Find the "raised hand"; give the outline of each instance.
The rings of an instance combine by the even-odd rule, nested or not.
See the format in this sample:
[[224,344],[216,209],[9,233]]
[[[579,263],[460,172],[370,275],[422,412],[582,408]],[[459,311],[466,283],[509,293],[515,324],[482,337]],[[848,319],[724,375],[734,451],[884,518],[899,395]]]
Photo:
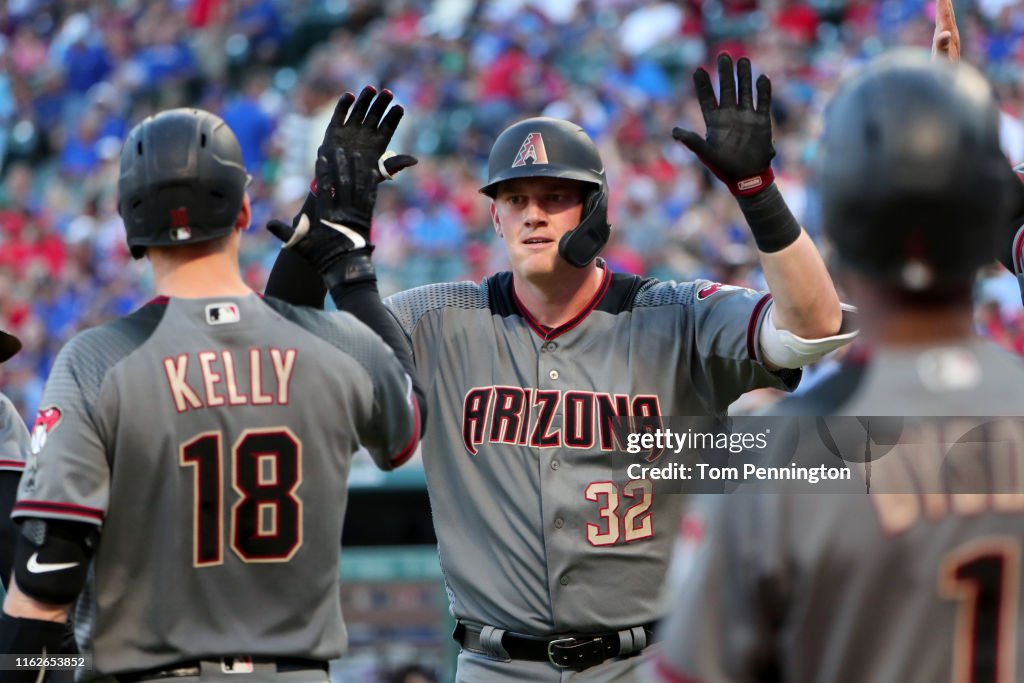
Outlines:
[[[379,93],[368,85],[357,98],[346,92],[339,100],[318,152],[316,166],[315,195],[311,194],[291,225],[272,220],[266,226],[273,234],[315,266],[326,279],[336,281],[346,279],[346,264],[338,265],[347,254],[359,253],[368,256],[372,249],[370,238],[372,215],[380,182],[417,163],[415,157],[387,152],[387,148],[404,113],[400,105],[388,108],[394,97],[387,89]],[[360,267],[366,271],[368,263]]]
[[932,46],[932,59],[947,59],[954,64],[959,62],[961,53],[960,38],[952,0],[935,0],[936,20]]
[[363,158],[376,168],[381,179],[391,179],[400,171],[417,163],[416,159],[409,155],[397,155],[386,150],[404,114],[404,108],[398,104],[388,109],[394,95],[386,89],[377,94],[377,90],[371,86],[365,86],[357,99],[350,93],[346,93],[340,98],[324,136],[323,145],[341,147]]
[[733,61],[729,55],[723,53],[718,56],[718,68],[720,84],[720,97],[717,101],[708,72],[700,67],[693,74],[694,87],[707,129],[705,138],[692,131],[676,127],[672,131],[673,137],[685,145],[720,179],[727,184],[734,195],[745,196],[756,194],[770,185],[774,179],[770,163],[775,154],[772,139],[771,116],[771,82],[764,74],[759,77],[756,84],[757,93],[756,108],[754,103],[750,60],[744,57],[738,60],[734,77]]

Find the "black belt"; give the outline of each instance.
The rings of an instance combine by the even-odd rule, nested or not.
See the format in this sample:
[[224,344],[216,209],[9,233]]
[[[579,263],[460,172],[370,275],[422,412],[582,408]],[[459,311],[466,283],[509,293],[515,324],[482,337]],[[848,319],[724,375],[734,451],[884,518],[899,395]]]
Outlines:
[[[548,662],[560,668],[583,670],[620,655],[621,644],[618,631],[599,634],[582,634],[560,635],[537,638],[506,632],[501,636],[501,645],[508,654],[509,659],[544,662]],[[481,630],[459,622],[453,636],[465,649],[490,656],[481,639]],[[643,628],[646,635],[646,644],[630,651],[628,656],[638,653],[653,642],[653,624],[644,624]]]
[[[138,683],[144,681],[201,676],[201,662],[209,662],[223,666],[227,672],[246,663],[257,664],[275,664],[277,672],[288,672],[314,670],[328,671],[328,663],[324,661],[299,658],[281,657],[274,658],[258,657],[225,657],[221,658],[205,658],[201,660],[191,660],[146,670],[115,674],[118,683]],[[245,681],[243,676],[239,681]]]

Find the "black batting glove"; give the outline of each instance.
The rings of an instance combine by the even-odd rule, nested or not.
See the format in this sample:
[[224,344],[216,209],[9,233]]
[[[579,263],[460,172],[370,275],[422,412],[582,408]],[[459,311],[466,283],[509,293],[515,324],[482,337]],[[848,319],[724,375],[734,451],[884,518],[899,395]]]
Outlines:
[[387,152],[387,148],[404,113],[400,105],[389,108],[394,96],[386,89],[378,95],[376,89],[366,86],[357,98],[346,92],[339,100],[318,152],[314,189],[291,225],[275,220],[268,222],[267,228],[285,243],[283,247],[293,249],[314,266],[326,280],[329,287],[339,284],[375,278],[369,259],[373,246],[369,239],[378,183],[417,163],[416,157]]
[[[770,113],[771,107],[771,82],[764,74],[757,79],[757,105],[755,109],[753,98],[751,64],[746,57],[738,59],[734,80],[733,61],[729,55],[722,53],[717,57],[720,85],[720,101],[716,101],[709,74],[704,68],[697,68],[692,78],[707,130],[706,139],[694,132],[677,127],[672,129],[672,136],[692,150],[706,167],[727,185],[735,196],[750,196],[760,192],[772,184],[774,177],[770,164],[775,155],[773,143]],[[736,79],[739,86],[737,102]]]
[[[392,178],[398,171],[416,164],[418,160],[408,155],[396,155],[387,152],[387,148],[405,111],[399,104],[388,109],[394,95],[386,89],[378,94],[375,88],[368,86],[362,90],[357,100],[348,92],[340,99],[325,134],[323,145],[317,156],[337,156],[338,172],[336,190],[330,202],[320,202],[319,209],[330,213],[321,213],[320,219],[347,226],[357,231],[368,241],[378,184],[383,180]],[[321,175],[318,168],[317,181],[319,187]]]

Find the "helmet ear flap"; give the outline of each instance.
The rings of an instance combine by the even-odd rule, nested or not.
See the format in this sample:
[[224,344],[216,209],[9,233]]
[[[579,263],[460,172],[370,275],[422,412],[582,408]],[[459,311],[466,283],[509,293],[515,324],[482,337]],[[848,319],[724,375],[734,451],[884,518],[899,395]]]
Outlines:
[[584,200],[581,221],[577,227],[563,235],[558,244],[559,254],[572,265],[580,269],[589,265],[605,245],[610,237],[611,227],[607,218],[607,210],[608,198],[606,188],[602,185],[591,191]]

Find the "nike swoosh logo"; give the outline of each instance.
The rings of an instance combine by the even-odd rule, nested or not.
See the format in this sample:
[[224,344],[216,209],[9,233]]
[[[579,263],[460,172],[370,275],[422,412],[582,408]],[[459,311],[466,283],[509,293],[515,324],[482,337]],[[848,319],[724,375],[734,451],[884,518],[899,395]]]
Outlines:
[[366,246],[366,240],[358,233],[346,226],[321,219],[321,222],[325,225],[339,232],[349,238],[353,243],[353,249],[360,249]]
[[310,222],[305,213],[302,213],[294,228],[294,232],[288,241],[285,243],[283,248],[291,248],[308,234],[310,227]]
[[62,563],[41,563],[37,561],[37,557],[38,553],[34,553],[30,557],[26,565],[29,572],[38,574],[45,573],[67,569],[77,566],[80,562]]

